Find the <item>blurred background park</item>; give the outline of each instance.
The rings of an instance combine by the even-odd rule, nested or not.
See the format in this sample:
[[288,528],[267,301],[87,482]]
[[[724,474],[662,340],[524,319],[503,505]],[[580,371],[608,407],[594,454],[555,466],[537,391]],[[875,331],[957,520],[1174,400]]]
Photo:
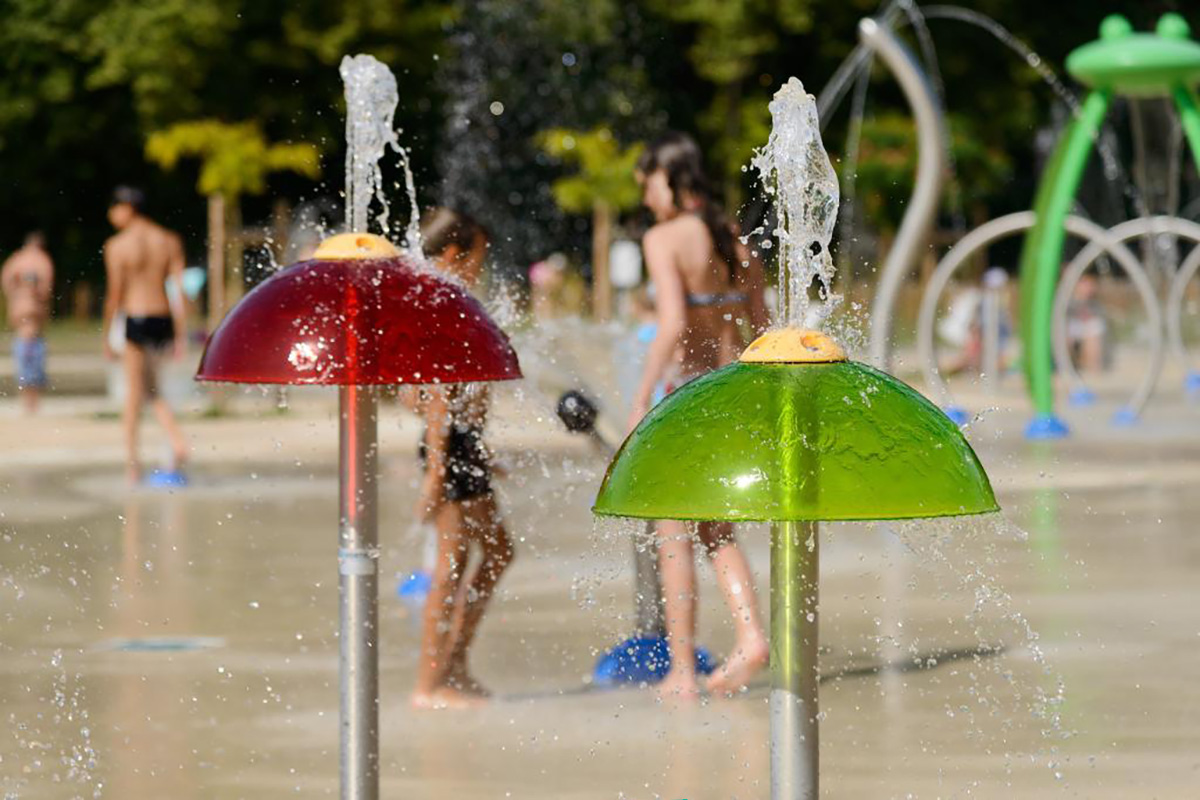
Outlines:
[[[288,257],[294,231],[341,219],[343,111],[337,64],[346,52],[371,52],[397,72],[401,98],[396,121],[411,158],[422,205],[447,204],[472,213],[493,231],[493,266],[521,292],[528,288],[528,267],[558,252],[566,257],[559,303],[588,311],[597,241],[636,236],[644,224],[631,168],[640,143],[671,127],[695,134],[726,204],[750,231],[764,218],[764,201],[744,166],[769,133],[768,97],[789,75],[800,75],[815,93],[856,44],[856,21],[877,11],[875,0],[471,0],[301,0],[287,3],[202,0],[140,2],[6,0],[0,34],[0,171],[8,188],[0,198],[0,251],[11,252],[30,229],[45,230],[57,269],[55,315],[85,329],[99,313],[104,273],[100,248],[110,229],[103,212],[115,184],[144,186],[151,215],[184,236],[189,265],[225,272],[226,306]],[[901,33],[939,84],[948,112],[954,177],[945,193],[926,273],[946,246],[983,220],[1029,207],[1041,165],[1070,112],[1036,68],[979,28],[937,16],[933,5],[924,7],[935,50],[923,49],[911,26]],[[853,209],[839,231],[839,279],[847,290],[868,283],[902,216],[916,167],[916,137],[903,96],[885,68],[875,65],[858,139]],[[1092,38],[1103,15],[1122,12],[1141,30],[1179,2],[1130,0],[1104,4],[1067,0],[1052,6],[1032,0],[976,0],[966,5],[997,20],[1059,73],[1067,51]],[[1179,138],[1166,100],[1120,104],[1107,129],[1122,163],[1139,169],[1130,116]],[[1129,198],[1093,162],[1079,199],[1105,227],[1134,215]],[[1195,172],[1183,158],[1182,192],[1163,184],[1146,196],[1150,210],[1175,213],[1197,194]],[[843,105],[823,134],[837,169],[842,170],[851,123]],[[392,164],[387,181],[403,215],[402,179]],[[992,254],[1015,269],[1019,241]],[[1167,158],[1161,147],[1139,158]]]
[[[827,797],[1195,797],[1200,719],[1197,542],[1200,364],[1180,345],[1167,360],[1163,316],[1178,310],[1187,342],[1200,342],[1200,242],[1200,178],[1172,97],[1115,97],[1068,210],[1105,230],[1082,238],[1128,258],[1092,258],[1054,312],[1074,350],[1055,353],[1050,395],[1070,386],[1070,438],[1026,443],[1031,404],[1020,379],[1022,235],[990,243],[937,283],[953,247],[981,226],[1032,208],[1056,142],[1068,141],[1090,90],[1067,75],[1067,54],[1098,38],[1103,18],[1114,40],[1161,29],[1181,41],[1200,23],[1200,4],[1186,0],[963,0],[954,6],[860,0],[0,0],[0,259],[42,230],[56,269],[48,338],[50,398],[31,423],[15,402],[15,359],[0,349],[0,785],[3,797],[291,797],[337,786],[333,537],[339,451],[334,393],[318,387],[234,388],[192,381],[206,335],[241,296],[343,225],[346,112],[339,66],[346,55],[372,54],[394,72],[400,93],[395,119],[423,210],[440,204],[468,213],[489,230],[487,309],[512,338],[525,379],[496,387],[492,427],[499,495],[520,556],[481,635],[479,664],[500,702],[473,716],[407,714],[417,660],[419,611],[403,593],[430,539],[410,518],[423,470],[413,455],[429,431],[387,397],[380,425],[384,783],[392,795],[419,798],[763,797],[767,778],[765,682],[737,700],[672,717],[646,695],[592,691],[593,664],[631,626],[630,530],[595,526],[590,509],[640,376],[651,309],[638,245],[651,221],[633,170],[643,146],[670,129],[698,139],[719,199],[744,232],[770,233],[774,211],[748,164],[771,132],[770,98],[793,75],[813,94],[842,85],[821,135],[840,179],[841,205],[832,246],[840,304],[830,328],[861,361],[881,274],[911,202],[922,151],[913,113],[896,74],[860,42],[860,20],[876,16],[910,51],[945,111],[946,174],[928,244],[920,242],[897,295],[891,370],[953,412],[987,468],[1008,521],[900,540],[886,527],[831,525],[822,568],[822,681],[828,679]],[[187,358],[164,365],[163,396],[182,407],[189,439],[189,485],[126,486],[120,436],[121,366],[103,361],[100,338],[110,197],[118,184],[145,188],[147,215],[183,236],[191,345]],[[402,159],[389,152],[381,165],[392,216],[384,233],[398,242],[410,212]],[[567,390],[583,390],[600,408],[595,437],[571,436],[556,415]],[[731,644],[708,572],[702,640],[719,653]],[[761,591],[770,560],[763,526],[746,525],[743,539]],[[1200,47],[1192,40],[1186,91],[1193,113]],[[1049,259],[1051,278],[1082,249],[1075,239]],[[922,330],[956,353],[914,354]],[[1104,232],[1131,221],[1144,227],[1114,248]],[[917,323],[925,295],[940,319]],[[1165,387],[1148,414],[1139,416],[1156,382]],[[769,263],[769,236],[753,237]]]

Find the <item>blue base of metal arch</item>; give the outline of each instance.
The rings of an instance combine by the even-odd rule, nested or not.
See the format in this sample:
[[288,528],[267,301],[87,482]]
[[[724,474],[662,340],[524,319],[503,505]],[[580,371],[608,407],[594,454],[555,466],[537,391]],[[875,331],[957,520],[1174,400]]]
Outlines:
[[958,406],[951,405],[944,407],[943,410],[947,417],[957,425],[961,426],[967,424],[970,420],[970,416],[966,409]]
[[1027,425],[1025,432],[1025,439],[1032,441],[1051,440],[1064,438],[1069,435],[1069,428],[1063,420],[1052,414],[1039,414]]
[[1122,407],[1115,412],[1111,421],[1112,425],[1119,427],[1129,427],[1135,425],[1139,420],[1139,413],[1130,407]]
[[1087,388],[1078,388],[1071,391],[1069,395],[1069,404],[1074,407],[1085,407],[1094,405],[1097,400],[1097,396],[1093,391]]
[[[633,636],[622,642],[600,658],[593,671],[593,684],[611,687],[627,684],[656,683],[662,680],[670,670],[671,660],[670,648],[664,636]],[[696,672],[705,676],[715,670],[715,664],[709,652],[704,648],[696,648]]]
[[183,488],[187,486],[189,482],[186,474],[181,471],[175,470],[158,470],[156,469],[144,477],[143,483],[146,487],[160,489]]

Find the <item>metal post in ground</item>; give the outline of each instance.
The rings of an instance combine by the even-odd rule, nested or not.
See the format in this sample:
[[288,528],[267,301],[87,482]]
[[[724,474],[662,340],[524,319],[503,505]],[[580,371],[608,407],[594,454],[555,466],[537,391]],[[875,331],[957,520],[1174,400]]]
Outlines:
[[340,387],[340,486],[339,573],[340,701],[340,771],[342,800],[378,800],[379,794],[378,731],[378,601],[377,578],[378,552],[377,515],[377,399],[373,388],[353,385]]

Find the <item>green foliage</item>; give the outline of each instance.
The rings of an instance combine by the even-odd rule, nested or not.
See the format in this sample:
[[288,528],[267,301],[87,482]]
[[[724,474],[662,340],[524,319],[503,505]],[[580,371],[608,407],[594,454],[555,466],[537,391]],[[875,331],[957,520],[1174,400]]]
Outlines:
[[700,128],[708,133],[712,143],[708,149],[711,159],[721,170],[720,178],[727,185],[737,185],[741,180],[744,166],[748,163],[755,148],[764,144],[769,137],[771,121],[768,105],[770,98],[765,92],[755,92],[742,98],[731,112],[723,102],[716,102],[700,114],[698,121]]
[[554,129],[538,134],[537,141],[542,150],[559,161],[578,166],[578,173],[554,180],[552,189],[557,205],[568,213],[580,214],[589,212],[600,202],[617,212],[636,207],[640,199],[640,191],[634,177],[635,166],[643,148],[641,142],[622,149],[609,128],[598,128],[590,131]]
[[[554,250],[587,248],[587,221],[562,212],[552,187],[562,167],[537,144],[538,131],[610,129],[619,142],[645,140],[670,127],[696,134],[730,201],[747,180],[740,168],[767,136],[769,94],[792,74],[816,93],[857,42],[856,21],[879,10],[879,0],[245,0],[0,0],[0,170],[7,191],[0,196],[0,250],[15,246],[30,227],[46,229],[65,282],[101,277],[100,242],[110,233],[102,211],[114,184],[131,182],[147,188],[153,215],[182,232],[193,254],[202,250],[205,218],[190,181],[160,170],[144,158],[147,136],[189,119],[242,120],[257,125],[266,141],[313,142],[336,164],[343,145],[342,86],[335,66],[345,53],[370,52],[392,67],[400,81],[402,102],[395,119],[412,151],[424,203],[436,198],[481,219],[493,232],[499,260],[515,269]],[[953,125],[963,205],[992,214],[1028,207],[1036,178],[1033,136],[1050,123],[1055,97],[1033,68],[981,29],[951,20],[929,20],[949,109],[974,126]],[[1058,69],[1070,49],[1094,37],[1103,15],[1124,12],[1138,29],[1148,29],[1173,0],[1110,0],[1106,4],[1066,0],[971,0],[970,7],[996,19]],[[886,229],[903,209],[915,164],[902,94],[878,67],[866,103],[875,128],[867,130],[859,196],[875,207],[865,220]],[[287,171],[264,180],[275,197],[312,200],[313,185]],[[830,150],[842,149],[847,118],[845,102],[824,131]],[[214,167],[216,184],[255,185],[236,167]],[[271,159],[245,151],[243,141],[228,152],[231,162],[260,161],[273,172]],[[265,217],[271,204],[246,192],[246,218]],[[919,55],[912,27],[902,20],[899,36]],[[341,178],[333,175],[321,192],[336,196]]]
[[[915,125],[909,116],[896,112],[889,112],[863,120],[857,175],[857,192],[867,216],[876,227],[891,231],[898,226],[912,191],[917,162],[917,147]],[[958,201],[968,204],[987,197],[1010,176],[1011,162],[1005,151],[983,145],[981,135],[963,117],[951,116],[949,120],[951,149],[956,167],[956,187],[965,187],[964,198],[946,197],[948,202]]]
[[763,55],[779,49],[782,34],[798,33],[811,29],[813,0],[654,0],[653,4],[666,18],[695,27],[695,38],[687,54],[698,76],[718,86],[711,105],[699,118],[699,126],[715,144],[712,154],[727,188],[727,200],[737,202],[742,169],[755,147],[765,142],[769,126],[768,99],[760,92],[745,94],[744,82],[755,73]]
[[104,5],[83,28],[79,44],[79,55],[94,64],[84,83],[88,89],[129,86],[139,117],[154,123],[196,113],[202,105],[199,96],[213,49],[228,46],[230,35],[237,23],[238,3],[232,0],[115,0]]
[[182,157],[198,157],[202,162],[196,189],[203,195],[219,194],[231,199],[246,194],[261,194],[266,188],[266,175],[271,172],[290,171],[315,180],[320,174],[319,153],[314,145],[305,142],[269,144],[259,126],[255,122],[225,123],[214,120],[198,120],[177,124],[151,135],[146,144],[146,157],[168,170],[172,169]]
[[780,32],[794,33],[808,30],[812,23],[813,0],[655,0],[654,4],[660,12],[672,20],[697,26],[696,38],[688,54],[698,74],[705,79],[716,84],[731,84],[751,75],[758,57],[778,47]]
[[285,47],[314,55],[321,64],[336,66],[342,57],[360,47],[364,41],[371,41],[370,52],[382,61],[397,66],[415,67],[430,55],[428,45],[439,40],[446,26],[456,16],[458,9],[453,3],[416,0],[343,0],[337,3],[326,0],[290,0],[280,15]]

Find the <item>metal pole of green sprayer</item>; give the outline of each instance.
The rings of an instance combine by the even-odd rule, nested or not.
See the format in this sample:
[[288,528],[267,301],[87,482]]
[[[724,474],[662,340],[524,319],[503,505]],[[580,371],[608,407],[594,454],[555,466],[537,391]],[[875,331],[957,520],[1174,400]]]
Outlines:
[[[771,800],[817,800],[819,793],[819,695],[818,646],[819,524],[815,521],[796,521],[785,507],[782,521],[772,523],[770,553],[771,608],[770,665],[771,678],[770,707]],[[818,440],[816,410],[818,398],[787,394],[782,398],[781,429],[781,473],[784,485],[796,493],[799,508],[815,508],[818,475],[815,447]]]
[[818,650],[818,522],[774,522],[771,532],[771,656],[770,726],[771,800],[815,800],[818,796],[819,755]]
[[377,464],[377,399],[373,387],[348,385],[340,388],[339,407],[340,514],[338,563],[339,567],[340,781],[342,800],[376,800],[379,796],[378,715]]

